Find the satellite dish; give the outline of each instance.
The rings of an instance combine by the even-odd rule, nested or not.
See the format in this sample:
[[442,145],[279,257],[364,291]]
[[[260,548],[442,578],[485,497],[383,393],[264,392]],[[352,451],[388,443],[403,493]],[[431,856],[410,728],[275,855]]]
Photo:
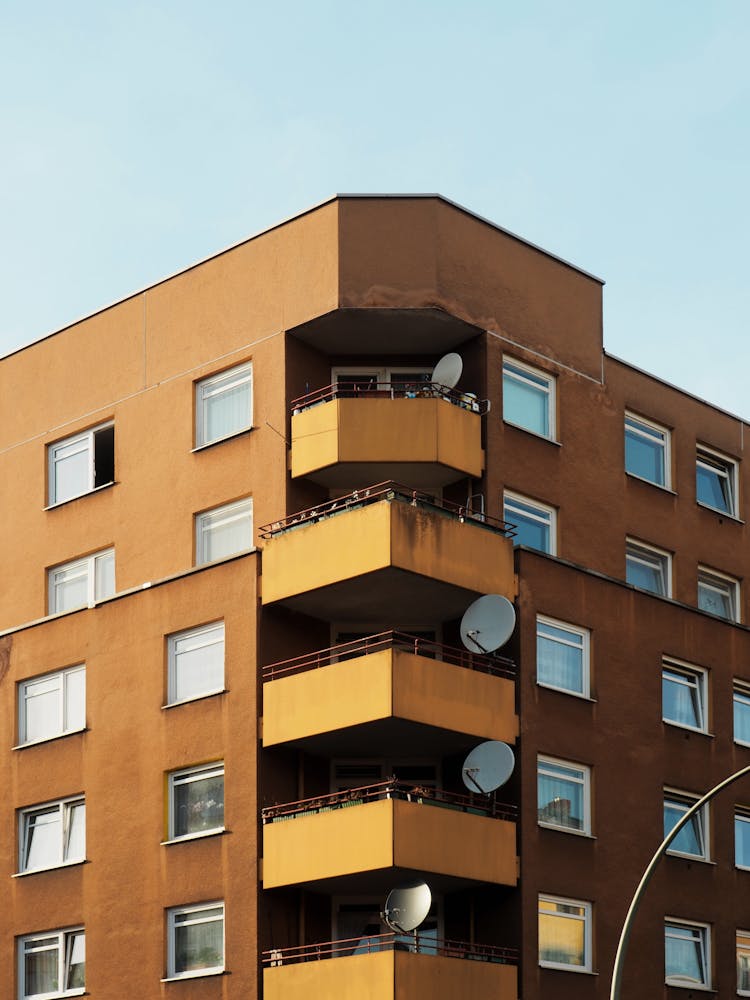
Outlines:
[[465,759],[462,769],[463,782],[470,791],[488,794],[505,784],[512,774],[515,763],[514,753],[508,745],[499,741],[487,741],[474,748]]
[[494,594],[480,597],[471,604],[464,614],[460,626],[461,639],[465,647],[472,652],[490,653],[506,643],[515,628],[516,617],[513,605],[507,598]]
[[406,883],[391,890],[386,899],[382,917],[385,923],[393,930],[400,933],[407,933],[415,930],[424,921],[430,910],[432,899],[430,888],[423,880]]
[[431,379],[432,383],[449,388],[454,388],[458,382],[461,376],[463,367],[461,356],[456,353],[449,353],[439,360],[432,373]]

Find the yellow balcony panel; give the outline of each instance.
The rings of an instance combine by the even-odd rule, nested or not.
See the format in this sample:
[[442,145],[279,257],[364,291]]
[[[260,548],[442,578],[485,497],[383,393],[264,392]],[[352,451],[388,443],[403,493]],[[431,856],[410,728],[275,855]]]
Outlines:
[[[283,806],[264,811],[263,841],[263,883],[265,888],[295,885],[325,887],[328,880],[394,868],[406,872],[433,873],[454,880],[516,885],[517,875],[514,821],[474,813],[452,804],[462,797],[425,789],[421,795],[398,782],[356,790],[363,796],[342,801],[341,793],[306,802],[305,811],[279,816]],[[388,798],[368,798],[387,794]]]
[[414,1000],[422,997],[438,1000],[514,1000],[518,997],[517,970],[516,965],[485,961],[469,961],[447,956],[448,948],[445,955],[433,955],[394,950],[273,966],[263,969],[264,1000],[362,1000]]
[[263,745],[314,742],[314,738],[363,726],[378,727],[392,748],[397,738],[402,740],[401,753],[425,752],[422,728],[411,727],[411,747],[408,733],[397,737],[395,721],[413,723],[443,732],[461,734],[479,739],[514,742],[518,734],[513,678],[467,668],[474,665],[491,669],[492,660],[429,643],[425,651],[439,657],[454,656],[456,663],[411,652],[406,635],[401,640],[398,633],[384,633],[366,641],[375,650],[340,662],[329,662],[336,649],[322,652],[328,655],[321,666],[306,668],[321,661],[316,653],[301,664],[303,669],[265,682],[263,689]]
[[291,477],[307,477],[330,488],[348,488],[354,483],[385,480],[407,481],[418,488],[434,489],[466,477],[480,478],[484,467],[484,452],[481,445],[481,418],[479,413],[439,397],[423,398],[384,398],[336,398],[292,414]]
[[411,502],[403,488],[376,488],[358,493],[358,499],[342,498],[333,511],[331,502],[263,529],[264,543],[263,555],[262,604],[281,602],[292,609],[320,618],[369,622],[398,621],[407,612],[410,620],[437,621],[460,617],[477,594],[496,593],[514,599],[513,553],[511,540],[500,531],[469,517],[460,516],[418,497]]

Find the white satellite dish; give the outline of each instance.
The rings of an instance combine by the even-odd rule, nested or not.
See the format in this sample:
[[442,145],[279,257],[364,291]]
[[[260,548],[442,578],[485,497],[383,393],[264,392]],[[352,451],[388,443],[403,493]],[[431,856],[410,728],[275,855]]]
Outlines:
[[393,930],[400,933],[408,933],[415,930],[424,921],[430,910],[432,899],[430,888],[424,881],[419,880],[403,884],[391,890],[387,897],[382,915],[384,922]]
[[474,748],[465,759],[462,769],[463,782],[470,791],[488,794],[505,784],[512,774],[515,764],[514,753],[508,745],[500,741],[487,741]]
[[454,388],[457,384],[461,376],[463,367],[461,356],[456,353],[449,353],[440,359],[432,372],[431,381],[434,384],[449,388]]
[[460,626],[461,639],[465,647],[472,652],[490,653],[505,644],[512,634],[515,626],[516,617],[513,605],[507,598],[494,594],[481,596],[471,604],[464,614]]

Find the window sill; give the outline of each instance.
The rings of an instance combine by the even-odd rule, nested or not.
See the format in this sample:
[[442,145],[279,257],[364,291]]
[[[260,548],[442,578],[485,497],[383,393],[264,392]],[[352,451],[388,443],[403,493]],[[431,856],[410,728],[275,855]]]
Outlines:
[[534,437],[541,441],[545,441],[561,449],[562,445],[561,442],[553,438],[517,424],[509,420],[503,419],[503,423],[509,427],[521,431]]
[[717,990],[711,987],[704,985],[687,982],[682,982],[665,979],[665,985],[669,987],[693,990],[707,993],[718,994]]
[[11,748],[13,750],[22,750],[31,747],[36,746],[90,731],[87,726],[82,728],[52,735],[35,740],[16,745]]
[[688,862],[694,862],[716,867],[717,863],[708,858],[684,853],[676,851],[667,850],[665,853],[667,857],[669,857]]
[[647,485],[657,489],[670,496],[677,497],[679,494],[668,486],[660,484],[631,472],[625,470],[627,478]]
[[540,961],[539,963],[539,967],[544,969],[568,972],[579,974],[584,974],[592,976],[598,976],[598,972],[589,969]]
[[170,977],[165,977],[159,981],[163,983],[178,982],[200,978],[205,978],[225,975],[229,974],[227,970],[222,968],[214,970],[199,970]]
[[110,482],[86,491],[61,501],[50,504],[42,509],[45,511],[50,511],[59,508],[88,496],[96,494],[111,488],[118,483],[116,480]]
[[253,425],[250,425],[230,434],[203,444],[198,445],[191,449],[192,454],[203,451],[209,448],[219,445],[247,434],[256,429]]
[[186,835],[161,842],[159,846],[171,846],[203,839],[215,837],[223,835],[228,832],[225,827],[219,828]]
[[198,562],[195,563],[195,568],[204,568],[221,564],[237,557],[257,552],[258,550],[257,546],[252,546],[249,548],[240,550],[223,557],[213,560]]
[[549,823],[538,822],[538,827],[543,829],[561,833],[568,835],[572,835],[576,837],[593,841],[597,839],[596,836],[589,832],[573,829]]
[[732,513],[714,507],[696,499],[696,505],[698,507],[741,525],[745,525],[745,521],[738,516]]
[[664,725],[681,732],[704,736],[710,739],[715,739],[715,734],[706,730],[700,729],[694,727],[670,720],[662,719]]
[[175,701],[162,705],[161,708],[163,711],[211,698],[214,698],[229,693],[229,689],[224,688],[202,694],[191,698]]
[[593,704],[597,703],[597,700],[589,695],[581,693],[568,689],[559,687],[537,680],[537,685],[542,688],[576,698],[581,701],[587,702]]
[[745,748],[750,749],[750,742],[743,741],[735,738],[733,741],[735,745]]
[[82,859],[71,861],[43,868],[31,869],[11,874],[11,878],[23,878],[42,873],[81,866],[87,863],[87,859]]

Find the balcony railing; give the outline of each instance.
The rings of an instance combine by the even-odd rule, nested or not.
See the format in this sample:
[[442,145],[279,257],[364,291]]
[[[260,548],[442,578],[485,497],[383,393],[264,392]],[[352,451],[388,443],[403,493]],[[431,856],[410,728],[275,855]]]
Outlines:
[[279,949],[268,949],[261,954],[264,967],[274,967],[288,964],[386,951],[401,950],[444,957],[502,964],[518,964],[518,949],[448,940],[440,940],[426,934],[405,935],[390,932],[382,934],[371,935]]
[[494,797],[481,797],[450,792],[434,787],[417,785],[391,778],[380,782],[288,803],[262,808],[262,824],[352,807],[366,803],[388,799],[396,799],[422,805],[435,806],[492,818],[515,822],[517,818],[517,806],[495,802]]
[[291,404],[293,414],[325,402],[340,398],[389,398],[394,399],[441,398],[461,408],[485,415],[490,409],[490,400],[479,400],[474,393],[465,393],[434,383],[422,382],[404,383],[380,382],[367,385],[362,382],[340,382],[308,393],[293,400]]
[[452,516],[461,522],[468,521],[509,537],[515,536],[516,527],[509,522],[472,510],[466,506],[398,484],[391,480],[355,491],[345,496],[326,501],[263,526],[259,530],[260,537],[268,539],[293,528],[318,522],[326,518],[385,500],[402,502],[412,506],[435,511]]

